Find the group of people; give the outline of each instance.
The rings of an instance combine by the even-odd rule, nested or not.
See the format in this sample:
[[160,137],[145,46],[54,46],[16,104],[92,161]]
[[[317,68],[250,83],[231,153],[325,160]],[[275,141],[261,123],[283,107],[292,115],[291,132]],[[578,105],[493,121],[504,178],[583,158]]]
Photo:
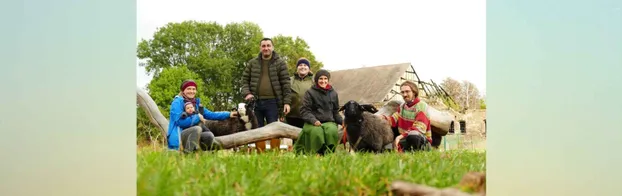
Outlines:
[[[260,52],[257,57],[250,60],[242,74],[242,94],[246,101],[253,99],[255,103],[254,112],[257,118],[259,127],[281,120],[288,124],[302,129],[298,139],[294,141],[294,151],[298,153],[323,155],[334,151],[339,143],[338,125],[343,124],[343,119],[339,112],[339,97],[337,92],[330,84],[330,73],[326,70],[320,70],[315,73],[310,72],[311,62],[305,58],[298,58],[296,72],[293,76],[289,75],[287,64],[274,50],[274,45],[271,39],[265,38],[260,41]],[[238,113],[234,111],[211,111],[203,106],[196,96],[197,84],[191,80],[185,80],[180,87],[180,93],[174,97],[170,109],[170,121],[167,134],[168,148],[189,153],[202,150],[210,150],[214,140],[214,136],[207,127],[201,126],[201,122],[207,120],[222,120],[237,117]],[[417,84],[406,80],[401,86],[401,93],[405,102],[395,114],[386,118],[393,127],[397,127],[400,132],[395,141],[395,147],[401,151],[407,150],[413,142],[422,141],[432,144],[435,138],[431,131],[430,121],[426,110],[427,104],[419,99]],[[264,152],[266,148],[265,141],[255,143],[258,152]],[[270,139],[270,147],[279,149],[280,139]]]

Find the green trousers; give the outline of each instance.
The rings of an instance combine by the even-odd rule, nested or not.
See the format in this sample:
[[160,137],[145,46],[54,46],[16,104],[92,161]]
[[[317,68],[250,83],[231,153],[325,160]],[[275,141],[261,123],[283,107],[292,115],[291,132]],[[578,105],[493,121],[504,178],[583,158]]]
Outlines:
[[338,128],[336,123],[332,122],[327,122],[319,126],[315,126],[311,124],[305,123],[299,136],[294,145],[294,150],[296,153],[313,154],[318,154],[323,155],[326,153],[330,153],[334,152],[337,146],[339,141]]

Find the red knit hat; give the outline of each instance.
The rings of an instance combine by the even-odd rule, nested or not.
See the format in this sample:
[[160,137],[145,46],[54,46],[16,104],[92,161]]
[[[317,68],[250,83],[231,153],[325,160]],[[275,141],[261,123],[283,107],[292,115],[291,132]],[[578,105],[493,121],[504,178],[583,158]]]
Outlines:
[[193,80],[186,80],[184,81],[183,81],[180,87],[180,90],[183,91],[188,87],[190,86],[194,86],[196,89],[197,85]]

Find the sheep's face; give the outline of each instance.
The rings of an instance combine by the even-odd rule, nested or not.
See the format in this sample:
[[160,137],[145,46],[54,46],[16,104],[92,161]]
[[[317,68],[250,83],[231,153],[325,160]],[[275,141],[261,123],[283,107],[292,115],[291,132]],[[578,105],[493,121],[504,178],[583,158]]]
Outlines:
[[350,100],[342,106],[339,110],[344,112],[344,116],[352,118],[359,118],[361,117],[363,112],[366,111],[371,113],[375,113],[379,111],[372,105],[370,105],[364,104],[366,105],[361,105],[355,101],[351,100]]
[[240,132],[245,131],[247,130],[245,126],[246,124],[245,116],[243,116],[237,108],[233,108],[232,107],[231,112],[238,112],[238,116],[236,117],[230,118],[231,123],[234,123],[231,125],[235,127],[231,127],[236,131],[234,132]]
[[249,130],[247,124],[249,124],[248,117],[246,112],[238,111],[238,109],[237,108],[233,108],[229,111],[234,112],[238,112],[238,116],[228,119],[229,126],[231,126],[231,129],[235,132],[241,132]]
[[344,112],[344,116],[347,118],[359,118],[361,117],[364,110],[363,107],[356,102],[352,100],[350,100],[342,106],[339,110]]

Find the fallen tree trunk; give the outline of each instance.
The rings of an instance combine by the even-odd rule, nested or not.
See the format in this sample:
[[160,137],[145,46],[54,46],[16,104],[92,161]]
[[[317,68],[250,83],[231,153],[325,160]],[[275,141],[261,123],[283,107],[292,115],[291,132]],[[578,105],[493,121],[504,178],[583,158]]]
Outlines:
[[224,149],[234,148],[235,147],[276,138],[286,138],[297,139],[301,129],[282,122],[277,121],[264,126],[259,128],[246,131],[234,133],[229,135],[219,136],[215,138],[215,144],[219,146]]
[[[454,116],[451,114],[446,112],[442,112],[433,107],[429,106],[428,108],[428,112],[432,127],[432,131],[439,134],[443,136],[447,134],[451,126],[451,122],[455,120]],[[392,100],[387,103],[382,107],[374,114],[379,115],[383,115],[387,116],[391,115],[396,112],[399,107],[403,102],[402,100]]]
[[140,107],[142,107],[149,118],[150,122],[152,122],[161,132],[166,143],[166,137],[168,129],[169,122],[160,111],[159,108],[155,102],[146,92],[141,89],[137,87],[137,101]]

